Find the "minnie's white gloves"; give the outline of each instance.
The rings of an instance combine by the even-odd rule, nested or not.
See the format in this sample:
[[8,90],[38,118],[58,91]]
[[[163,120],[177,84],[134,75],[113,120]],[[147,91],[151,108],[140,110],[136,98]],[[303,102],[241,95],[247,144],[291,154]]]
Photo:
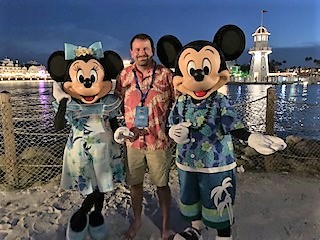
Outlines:
[[134,133],[130,131],[127,127],[119,127],[119,129],[118,127],[114,133],[114,139],[117,143],[122,144],[124,143],[126,137],[133,137],[134,135]]
[[64,92],[62,87],[62,83],[59,83],[55,81],[53,81],[53,96],[59,104],[60,102],[63,98],[67,98],[69,103],[71,100],[71,96],[65,92]]
[[283,139],[273,136],[269,135],[265,135],[258,133],[253,133],[249,136],[248,141],[248,145],[253,148],[258,152],[261,154],[265,155],[269,155],[277,151],[285,149],[287,146]]
[[172,138],[176,143],[181,144],[185,144],[189,142],[190,141],[189,137],[188,139],[189,131],[188,127],[192,125],[191,124],[190,122],[184,122],[172,126],[169,130],[169,134],[170,138]]

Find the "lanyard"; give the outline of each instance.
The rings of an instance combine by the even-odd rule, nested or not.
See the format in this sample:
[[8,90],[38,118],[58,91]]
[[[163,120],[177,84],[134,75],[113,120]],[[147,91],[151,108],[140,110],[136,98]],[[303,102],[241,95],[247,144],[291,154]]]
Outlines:
[[145,93],[143,93],[138,82],[138,78],[136,72],[137,71],[132,71],[134,72],[134,76],[136,84],[136,88],[140,91],[141,95],[141,105],[143,106],[145,102],[147,96],[150,90],[153,86],[154,80],[155,80],[155,76],[156,66],[157,66],[156,62],[154,62],[154,66],[152,74],[152,79],[150,85],[150,86]]

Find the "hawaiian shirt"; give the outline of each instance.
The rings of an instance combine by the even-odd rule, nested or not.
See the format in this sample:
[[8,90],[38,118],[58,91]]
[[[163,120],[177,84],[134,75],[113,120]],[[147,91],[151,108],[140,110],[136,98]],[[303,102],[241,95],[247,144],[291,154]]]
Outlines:
[[172,142],[169,138],[166,129],[168,116],[174,99],[174,92],[172,82],[172,74],[171,70],[166,68],[161,65],[156,65],[153,85],[151,89],[150,88],[153,76],[153,69],[150,69],[149,74],[143,78],[142,73],[136,68],[135,64],[127,67],[120,73],[116,87],[116,92],[124,92],[122,97],[124,98],[124,115],[126,127],[130,129],[134,127],[134,121],[136,114],[136,107],[141,105],[141,93],[137,87],[134,74],[135,70],[137,77],[139,86],[142,92],[145,93],[149,90],[145,100],[144,106],[148,106],[148,122],[147,133],[141,136],[136,140],[134,142],[126,141],[127,147],[130,147],[140,149],[155,150],[168,149]]
[[189,128],[189,134],[190,142],[186,144],[177,144],[176,161],[178,167],[183,168],[187,171],[193,171],[216,172],[222,171],[227,166],[235,167],[235,161],[234,150],[230,131],[238,129],[244,128],[243,124],[238,118],[236,113],[230,104],[226,96],[220,93],[216,92],[206,99],[197,104],[192,102],[192,98],[188,95],[183,95],[179,97],[169,117],[169,124],[172,125],[184,122],[191,122],[192,125]]

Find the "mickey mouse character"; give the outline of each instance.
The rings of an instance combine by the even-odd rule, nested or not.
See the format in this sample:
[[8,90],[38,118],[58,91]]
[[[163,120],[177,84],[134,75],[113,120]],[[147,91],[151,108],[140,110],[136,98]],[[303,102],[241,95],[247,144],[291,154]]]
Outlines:
[[225,96],[216,91],[229,81],[229,73],[226,62],[238,58],[243,52],[245,45],[245,37],[243,31],[235,25],[227,25],[220,28],[215,35],[213,42],[201,40],[191,42],[184,46],[180,42],[175,36],[169,35],[163,36],[159,41],[157,47],[158,56],[161,62],[168,67],[176,67],[173,82],[174,88],[182,94],[177,100],[169,116],[169,136],[177,143],[176,156],[176,163],[178,170],[180,185],[180,211],[191,223],[192,227],[187,228],[183,233],[177,233],[173,239],[201,239],[201,231],[206,226],[217,230],[216,240],[231,239],[231,227],[234,221],[233,208],[235,202],[236,182],[235,172],[236,164],[232,136],[247,141],[248,145],[260,153],[268,155],[285,148],[286,144],[282,139],[272,136],[248,132]]
[[[57,51],[51,54],[48,60],[48,70],[54,82],[54,97],[58,100],[52,103],[57,111],[55,118],[55,130],[62,130],[65,126],[67,121],[71,126],[70,134],[64,151],[62,176],[60,186],[65,189],[74,189],[86,196],[79,210],[73,214],[67,227],[66,240],[78,240],[85,239],[87,232],[94,240],[105,239],[108,232],[101,213],[104,200],[104,192],[113,190],[115,181],[120,181],[124,179],[119,145],[113,141],[114,132],[118,129],[117,117],[120,111],[121,100],[113,94],[109,94],[112,89],[111,79],[114,79],[123,68],[123,62],[118,54],[112,51],[103,52],[101,42],[97,42],[88,47],[80,47],[70,44],[65,44],[65,51]],[[62,88],[57,82],[62,83]]]

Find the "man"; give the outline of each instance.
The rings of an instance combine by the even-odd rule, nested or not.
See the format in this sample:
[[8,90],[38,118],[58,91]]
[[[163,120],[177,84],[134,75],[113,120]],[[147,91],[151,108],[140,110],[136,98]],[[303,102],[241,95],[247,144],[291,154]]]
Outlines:
[[150,36],[143,34],[138,34],[132,38],[130,53],[134,63],[122,71],[119,76],[116,87],[115,92],[122,96],[124,103],[124,112],[126,127],[135,135],[126,139],[127,154],[126,167],[126,179],[130,188],[132,204],[134,216],[134,220],[125,235],[125,240],[134,239],[141,226],[141,218],[143,194],[143,181],[146,170],[148,167],[151,180],[156,187],[163,218],[162,223],[162,240],[167,239],[169,234],[169,212],[171,196],[170,189],[168,185],[169,175],[171,160],[170,141],[167,134],[166,124],[168,117],[171,105],[174,100],[174,92],[172,84],[172,72],[168,69],[156,63],[153,59],[155,50],[153,41]]

